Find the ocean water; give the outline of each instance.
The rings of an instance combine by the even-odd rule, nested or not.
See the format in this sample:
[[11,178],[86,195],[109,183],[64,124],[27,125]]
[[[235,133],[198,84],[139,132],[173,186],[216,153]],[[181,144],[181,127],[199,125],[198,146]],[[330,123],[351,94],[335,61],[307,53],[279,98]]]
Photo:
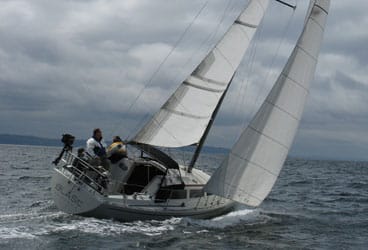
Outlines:
[[[287,161],[272,192],[260,207],[255,209],[238,206],[234,212],[209,220],[197,220],[185,218],[173,218],[162,221],[139,221],[128,223],[75,216],[58,211],[52,200],[50,186],[52,170],[51,162],[58,154],[61,148],[9,145],[0,145],[0,249],[368,249],[368,162],[320,161],[293,159]],[[210,173],[221,161],[224,155],[205,155],[199,160],[200,168]]]

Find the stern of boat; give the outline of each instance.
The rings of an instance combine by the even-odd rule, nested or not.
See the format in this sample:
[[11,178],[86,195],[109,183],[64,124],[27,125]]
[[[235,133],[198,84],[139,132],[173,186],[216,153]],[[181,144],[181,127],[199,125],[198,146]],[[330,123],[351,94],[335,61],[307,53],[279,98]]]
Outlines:
[[72,214],[79,214],[88,212],[93,210],[102,204],[105,198],[103,194],[98,191],[98,188],[86,184],[88,183],[81,181],[80,178],[68,170],[68,164],[63,166],[54,168],[54,172],[52,178],[51,188],[54,201],[56,205],[61,211]]

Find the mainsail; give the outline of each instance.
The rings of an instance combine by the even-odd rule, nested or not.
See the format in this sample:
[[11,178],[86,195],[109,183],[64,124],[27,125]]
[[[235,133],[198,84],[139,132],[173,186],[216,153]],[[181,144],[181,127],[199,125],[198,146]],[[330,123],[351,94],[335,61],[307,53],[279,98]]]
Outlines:
[[225,34],[221,40],[192,73],[178,88],[168,100],[146,125],[141,129],[133,139],[134,142],[165,147],[180,147],[195,144],[199,142],[219,101],[241,61],[257,28],[263,16],[268,5],[269,0],[251,0],[247,7],[240,15]]
[[287,63],[272,89],[257,113],[221,165],[215,172],[205,187],[205,191],[252,206],[258,206],[269,193],[277,178],[286,158],[296,132],[303,110],[305,101],[309,91],[309,86],[314,74],[329,7],[329,0],[312,0],[307,15],[303,31]]

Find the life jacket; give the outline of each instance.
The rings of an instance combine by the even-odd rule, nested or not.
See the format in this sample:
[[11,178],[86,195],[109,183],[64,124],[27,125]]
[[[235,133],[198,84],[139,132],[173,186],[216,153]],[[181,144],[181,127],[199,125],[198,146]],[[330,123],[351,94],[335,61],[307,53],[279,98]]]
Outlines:
[[111,163],[115,163],[121,160],[122,158],[127,157],[126,145],[122,142],[114,142],[108,147],[107,152],[107,156]]
[[106,153],[105,144],[102,139],[101,141],[96,140],[96,138],[92,137],[87,142],[87,152],[92,156],[96,155],[97,156],[101,157],[106,156]]

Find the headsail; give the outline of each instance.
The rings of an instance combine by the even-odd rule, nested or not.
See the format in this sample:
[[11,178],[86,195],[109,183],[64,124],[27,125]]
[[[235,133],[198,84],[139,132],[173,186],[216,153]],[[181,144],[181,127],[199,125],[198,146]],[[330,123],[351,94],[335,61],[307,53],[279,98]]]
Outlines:
[[240,63],[259,24],[263,16],[268,4],[268,0],[251,0],[247,7],[240,15],[213,50],[207,56],[192,73],[178,88],[169,99],[153,117],[137,134],[133,139],[135,142],[152,145],[166,147],[178,147],[190,145],[198,143],[202,136],[207,126],[216,106]]
[[277,178],[286,158],[296,132],[303,110],[305,101],[309,90],[309,86],[314,74],[329,7],[329,0],[312,0],[303,31],[287,63],[268,96],[249,125],[244,131],[230,153],[208,182],[205,191],[252,206],[258,206],[269,193]]

